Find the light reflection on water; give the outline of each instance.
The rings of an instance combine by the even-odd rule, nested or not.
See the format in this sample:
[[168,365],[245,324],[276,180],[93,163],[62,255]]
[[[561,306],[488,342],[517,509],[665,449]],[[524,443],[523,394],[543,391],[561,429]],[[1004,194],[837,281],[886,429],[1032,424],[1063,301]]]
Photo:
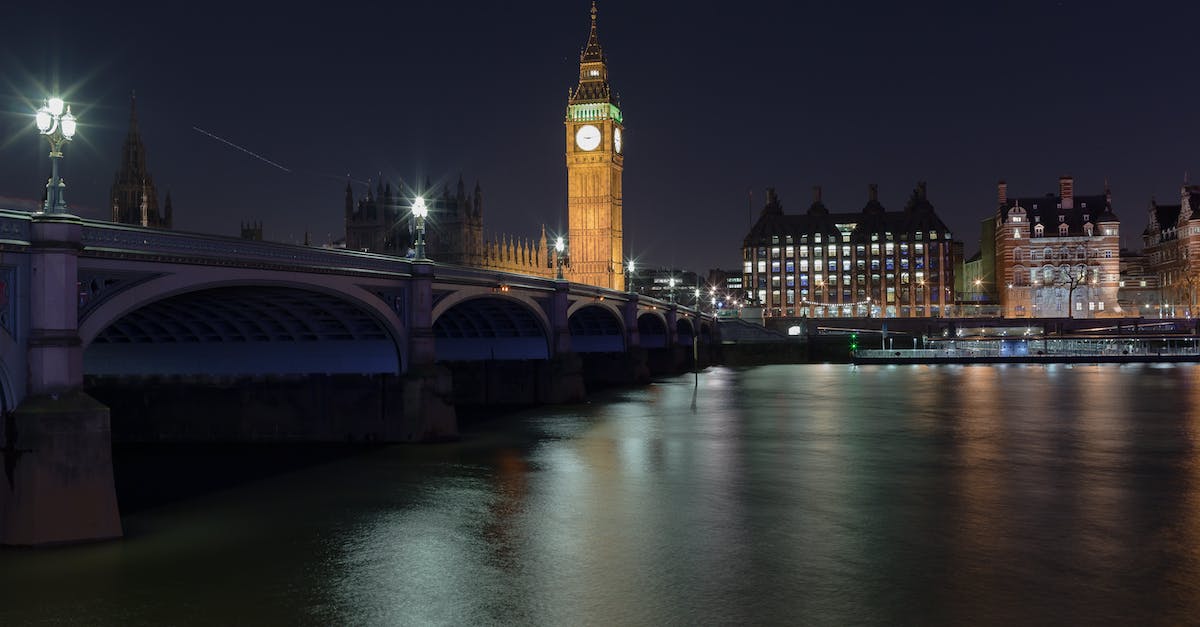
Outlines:
[[475,427],[460,444],[391,447],[125,517],[130,538],[106,545],[0,553],[0,624],[76,624],[82,616],[102,623],[515,624],[644,624],[779,623],[834,624],[1178,624],[1192,621],[1200,607],[1200,369],[1190,366],[886,366],[802,365],[702,372],[696,390],[691,374],[575,407],[545,408]]

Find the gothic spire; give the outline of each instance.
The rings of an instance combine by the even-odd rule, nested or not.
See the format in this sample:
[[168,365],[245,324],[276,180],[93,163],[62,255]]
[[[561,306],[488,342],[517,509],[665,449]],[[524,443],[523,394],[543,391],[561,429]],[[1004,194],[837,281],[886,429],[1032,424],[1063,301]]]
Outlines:
[[136,98],[136,92],[131,90],[130,103],[130,134],[137,134],[137,121]]
[[580,69],[579,82],[569,98],[572,103],[583,102],[610,101],[610,90],[607,74],[606,59],[598,39],[597,28],[597,8],[594,0],[591,9],[590,31],[587,42],[580,52]]
[[581,52],[580,58],[581,62],[602,62],[605,60],[601,46],[598,40],[597,29],[597,10],[596,1],[593,0],[591,5],[590,14],[591,17],[589,38],[584,48]]

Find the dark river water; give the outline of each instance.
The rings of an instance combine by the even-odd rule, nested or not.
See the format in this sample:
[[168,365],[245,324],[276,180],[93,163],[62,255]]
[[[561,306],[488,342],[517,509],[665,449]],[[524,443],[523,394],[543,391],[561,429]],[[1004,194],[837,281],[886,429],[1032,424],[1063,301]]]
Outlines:
[[[543,408],[467,425],[461,443],[360,450],[311,463],[270,468],[275,451],[248,465],[246,451],[117,451],[126,540],[56,549],[0,551],[0,624],[629,625],[764,624],[862,625],[1197,624],[1200,614],[1200,368],[1189,366],[899,366],[795,365],[735,370],[718,368],[608,395],[581,406]],[[154,493],[201,476],[244,473],[246,478],[171,501],[154,502]]]

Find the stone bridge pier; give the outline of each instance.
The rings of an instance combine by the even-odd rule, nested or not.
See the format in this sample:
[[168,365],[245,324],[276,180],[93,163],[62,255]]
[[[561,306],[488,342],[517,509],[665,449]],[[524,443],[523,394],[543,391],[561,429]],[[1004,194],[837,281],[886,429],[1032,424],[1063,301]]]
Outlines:
[[39,545],[120,537],[122,532],[113,479],[109,409],[83,392],[82,345],[78,330],[76,278],[81,241],[81,222],[73,216],[36,214],[30,224],[30,327],[27,354],[29,376],[27,391],[19,405],[4,416],[4,482],[0,486],[0,540],[9,545]]

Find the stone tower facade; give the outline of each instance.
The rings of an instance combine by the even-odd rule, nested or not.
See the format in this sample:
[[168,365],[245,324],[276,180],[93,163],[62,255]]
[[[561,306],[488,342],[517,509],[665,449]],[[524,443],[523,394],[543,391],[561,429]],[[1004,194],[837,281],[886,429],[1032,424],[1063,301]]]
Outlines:
[[162,212],[160,213],[157,193],[153,178],[147,167],[145,147],[141,138],[137,122],[136,98],[131,95],[131,113],[129,130],[123,146],[121,169],[116,173],[110,194],[110,201],[113,222],[170,229],[172,225],[172,206],[169,191],[166,196]]
[[622,209],[623,137],[623,117],[618,103],[612,96],[608,80],[606,58],[598,41],[596,20],[597,10],[593,1],[589,39],[581,53],[578,84],[570,94],[565,121],[566,161],[568,178],[569,276],[571,281],[620,290],[624,290]]

